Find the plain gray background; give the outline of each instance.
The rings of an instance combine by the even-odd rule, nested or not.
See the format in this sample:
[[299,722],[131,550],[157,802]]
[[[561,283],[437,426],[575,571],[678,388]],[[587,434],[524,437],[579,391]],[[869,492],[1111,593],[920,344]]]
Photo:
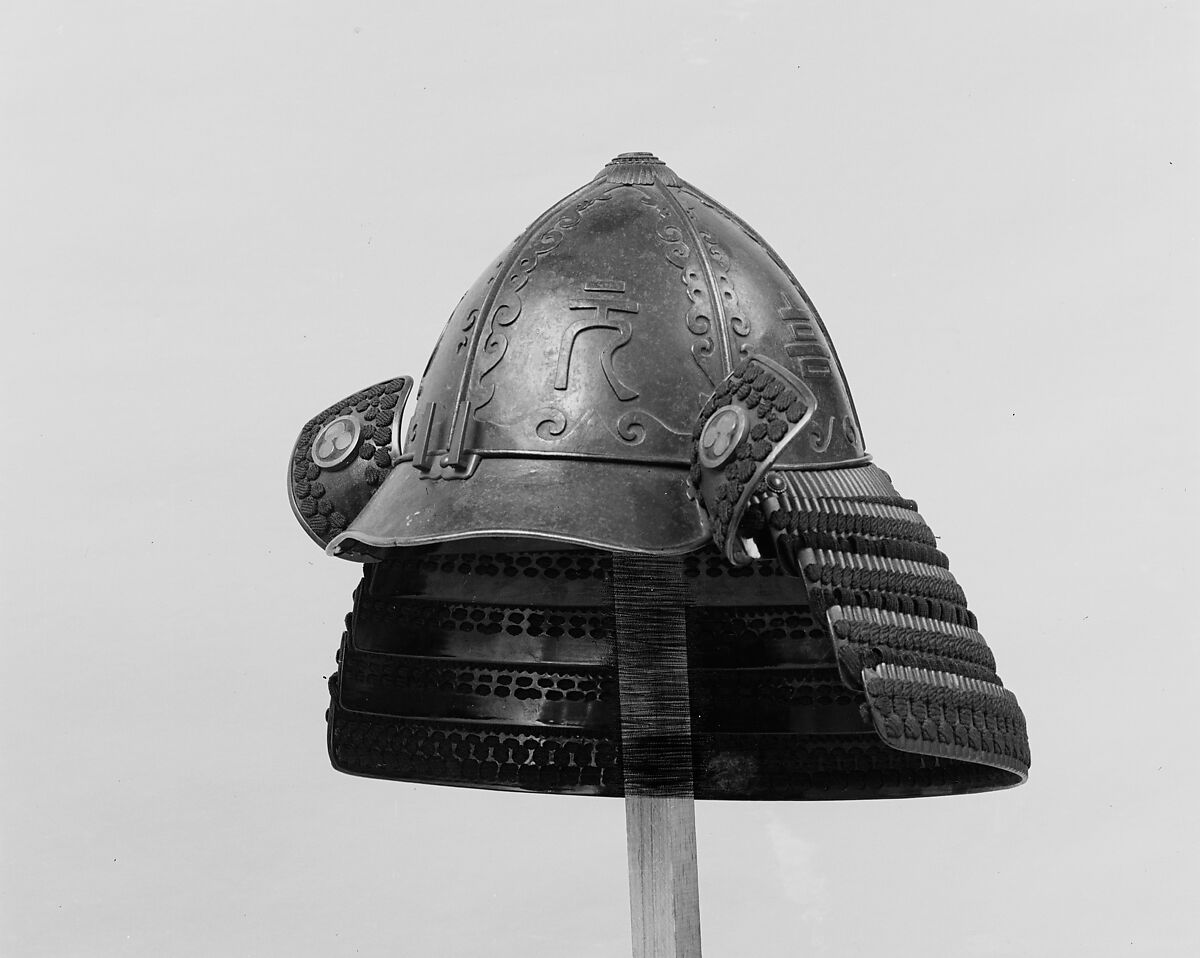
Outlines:
[[358,568],[321,555],[290,517],[284,473],[294,433],[327,403],[394,374],[419,375],[450,309],[489,259],[539,212],[624,150],[651,150],[755,225],[791,264],[820,307],[847,369],[870,449],[937,530],[1030,723],[1034,768],[1025,788],[980,797],[835,805],[701,804],[697,811],[706,956],[1187,955],[1196,947],[1196,474],[1199,59],[1197,2],[522,3],[7,3],[0,22],[0,315],[4,322],[2,953],[7,956],[618,956],[629,953],[622,803],[361,781],[333,773],[324,754],[325,685]]

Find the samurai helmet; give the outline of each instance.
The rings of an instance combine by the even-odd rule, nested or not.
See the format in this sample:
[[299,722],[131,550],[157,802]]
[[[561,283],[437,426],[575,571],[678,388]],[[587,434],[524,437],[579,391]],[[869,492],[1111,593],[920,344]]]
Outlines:
[[350,396],[308,421],[294,447],[289,476],[291,505],[305,531],[331,554],[368,563],[333,678],[330,749],[336,767],[363,774],[459,784],[621,794],[620,706],[612,639],[622,556],[678,557],[680,601],[688,606],[688,647],[695,716],[694,780],[698,797],[838,797],[901,796],[1004,787],[1024,780],[1029,762],[1024,720],[927,525],[869,457],[843,370],[820,315],[787,266],[752,227],[648,153],[627,153],[544,213],[492,262],[455,307],[424,373],[404,437],[400,431],[413,380],[400,376]]

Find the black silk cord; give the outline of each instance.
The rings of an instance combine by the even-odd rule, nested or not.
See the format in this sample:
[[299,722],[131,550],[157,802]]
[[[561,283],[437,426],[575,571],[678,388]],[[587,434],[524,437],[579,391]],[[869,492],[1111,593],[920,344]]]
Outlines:
[[682,558],[616,553],[613,558],[613,594],[619,677],[624,794],[687,798],[693,795],[693,764],[687,647],[686,617],[689,598],[684,576]]

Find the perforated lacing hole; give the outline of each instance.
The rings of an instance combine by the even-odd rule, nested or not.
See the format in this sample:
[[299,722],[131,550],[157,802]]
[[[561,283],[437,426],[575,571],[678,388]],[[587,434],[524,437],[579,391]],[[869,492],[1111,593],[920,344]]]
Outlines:
[[406,631],[479,633],[485,635],[498,635],[587,639],[609,644],[613,637],[612,614],[600,610],[588,609],[537,609],[521,607],[371,598],[360,602],[361,622],[365,625],[383,622],[402,625]]

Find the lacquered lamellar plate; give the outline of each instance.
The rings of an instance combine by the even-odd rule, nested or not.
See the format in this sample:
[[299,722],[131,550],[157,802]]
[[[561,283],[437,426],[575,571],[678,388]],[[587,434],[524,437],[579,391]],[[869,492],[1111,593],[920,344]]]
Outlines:
[[[330,754],[335,767],[354,774],[436,784],[598,795],[622,795],[620,689],[616,674],[610,554],[590,550],[413,553],[367,567],[339,653],[340,669],[331,681]],[[802,582],[767,560],[734,570],[712,549],[686,557],[685,572],[691,596],[687,617],[696,797],[763,800],[898,797],[976,791],[1016,784],[1014,775],[969,762],[911,754],[888,746],[871,723],[865,692],[842,683],[830,635],[808,606]]]

